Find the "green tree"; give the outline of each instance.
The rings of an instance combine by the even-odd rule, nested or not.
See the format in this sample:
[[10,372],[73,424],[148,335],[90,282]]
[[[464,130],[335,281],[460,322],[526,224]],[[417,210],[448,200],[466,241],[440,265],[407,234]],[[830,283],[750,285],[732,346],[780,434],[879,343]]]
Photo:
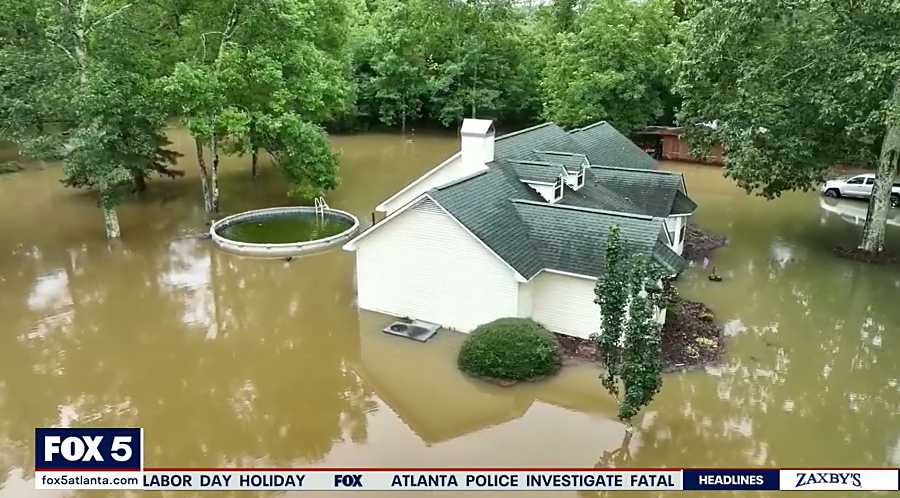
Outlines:
[[[283,157],[287,148],[298,148],[308,145],[308,139],[316,138],[325,145],[325,138],[321,130],[296,143],[290,141],[295,135],[282,133],[288,126],[270,126],[282,119],[292,121],[298,117],[314,124],[332,120],[344,110],[348,95],[350,68],[350,54],[347,44],[349,33],[349,7],[345,0],[318,0],[311,2],[294,1],[271,5],[248,18],[236,48],[229,53],[236,58],[229,66],[233,70],[226,73],[229,98],[244,115],[248,125],[243,134],[233,136],[240,152],[250,152],[252,177],[258,176],[258,149],[264,148],[271,153],[276,151]],[[297,177],[304,176],[303,171],[289,171],[285,168],[300,166],[295,163],[275,162],[292,184],[292,192],[306,191],[313,192],[334,188],[336,182],[329,180],[322,184],[293,184]],[[304,128],[310,131],[318,129],[313,126]]]
[[289,194],[309,198],[323,195],[324,191],[336,188],[338,184],[338,156],[331,148],[321,127],[295,114],[287,113],[272,119],[261,123],[261,127],[266,133],[265,145],[274,162],[289,183]]
[[649,0],[643,3],[626,0],[593,0],[584,5],[569,29],[556,34],[545,57],[541,86],[545,117],[563,126],[580,126],[602,119],[608,121],[618,129],[626,133],[643,127],[664,114],[668,88],[672,82],[671,74],[679,48],[677,41],[678,24],[670,0]]
[[592,337],[605,370],[600,378],[603,386],[619,402],[619,418],[626,422],[628,430],[632,429],[631,420],[660,390],[662,383],[661,335],[662,327],[657,319],[659,307],[656,294],[651,287],[659,279],[661,274],[655,265],[641,255],[631,257],[625,253],[627,246],[621,238],[619,226],[613,225],[610,229],[607,237],[605,274],[597,281],[595,288],[595,303],[601,307],[603,333]]
[[425,17],[428,32],[426,53],[430,54],[427,70],[429,96],[428,115],[446,126],[460,122],[467,117],[488,117],[516,119],[536,115],[539,103],[537,93],[536,76],[528,56],[524,26],[524,14],[509,0],[496,1],[472,0],[465,2],[445,2],[438,0],[429,0],[431,5]]
[[595,288],[595,303],[601,307],[603,333],[593,339],[598,348],[598,354],[606,370],[601,377],[603,386],[617,399],[619,395],[619,379],[621,372],[621,342],[624,335],[627,316],[628,298],[628,276],[627,259],[620,236],[620,228],[614,224],[610,229],[607,237],[605,258],[606,262],[604,275],[598,279]]
[[406,121],[420,119],[449,126],[471,116],[487,116],[508,121],[529,121],[538,116],[540,107],[537,89],[537,67],[530,47],[536,45],[526,29],[525,14],[510,1],[486,1],[448,2],[444,0],[412,0],[408,2],[384,0],[376,2],[365,30],[365,41],[357,44],[355,67],[357,87],[355,109],[358,119],[387,124],[400,123],[403,127]]
[[551,5],[554,21],[554,27],[557,32],[566,32],[572,29],[577,15],[577,10],[580,0],[553,0]]
[[[175,110],[194,137],[205,209],[208,214],[217,213],[219,208],[218,171],[220,146],[223,140],[232,135],[243,135],[249,128],[249,121],[228,99],[226,80],[223,76],[223,63],[233,63],[235,57],[229,57],[229,48],[235,47],[234,38],[247,12],[253,7],[248,0],[234,0],[230,2],[198,2],[191,12],[191,31],[184,35],[195,44],[196,55],[192,58],[177,64],[173,72],[164,82],[166,93],[174,100]],[[203,151],[204,143],[208,150],[210,164],[208,168]]]
[[416,22],[416,15],[423,10],[419,1],[388,0],[379,3],[378,8],[372,13],[367,43],[358,47],[362,52],[359,56],[363,63],[357,70],[362,93],[369,101],[380,122],[390,126],[400,121],[404,134],[408,120],[420,117],[426,90],[424,44],[425,31]]
[[[257,153],[260,148],[268,151],[291,184],[290,191],[318,194],[337,185],[336,177],[322,174],[335,172],[336,157],[327,147],[326,135],[314,124],[333,118],[343,107],[347,97],[349,58],[346,52],[347,25],[347,6],[344,0],[270,0],[264,1],[234,0],[230,2],[200,2],[191,14],[192,30],[187,36],[197,48],[196,56],[177,65],[172,75],[166,79],[165,88],[177,104],[177,111],[195,138],[206,210],[213,214],[219,211],[218,170],[220,153],[250,153],[252,176],[258,174]],[[317,151],[299,160],[304,147]],[[204,146],[210,161],[208,168],[203,153]],[[298,120],[312,122],[307,125],[298,125]]]
[[723,144],[726,157],[725,172],[745,190],[771,199],[788,190],[805,190],[822,181],[827,169],[837,163],[855,163],[876,167],[876,179],[859,250],[876,253],[882,252],[892,182],[896,173],[900,138],[900,90],[897,73],[900,66],[900,11],[897,3],[872,0],[845,2],[830,0],[716,0],[685,2],[690,27],[678,89],[686,97],[678,120],[690,128],[692,142],[701,151],[716,142]]
[[96,0],[67,1],[3,2],[4,22],[0,32],[0,78],[5,82],[0,103],[0,129],[5,137],[18,143],[24,153],[35,157],[62,159],[65,185],[99,189],[98,205],[103,209],[107,237],[120,237],[120,229],[115,209],[120,201],[119,185],[132,181],[140,188],[151,171],[173,176],[169,167],[175,156],[162,148],[167,142],[163,134],[164,114],[154,83],[159,69],[144,32],[135,28],[134,19],[142,14],[137,3]]

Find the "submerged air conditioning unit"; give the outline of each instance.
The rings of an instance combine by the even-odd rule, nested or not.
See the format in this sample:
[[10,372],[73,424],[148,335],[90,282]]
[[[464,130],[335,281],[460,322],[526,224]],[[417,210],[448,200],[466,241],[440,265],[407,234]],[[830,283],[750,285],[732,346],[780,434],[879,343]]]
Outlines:
[[440,325],[433,324],[417,320],[404,321],[400,320],[393,323],[383,330],[384,333],[407,338],[422,342],[426,341],[435,335],[440,327]]

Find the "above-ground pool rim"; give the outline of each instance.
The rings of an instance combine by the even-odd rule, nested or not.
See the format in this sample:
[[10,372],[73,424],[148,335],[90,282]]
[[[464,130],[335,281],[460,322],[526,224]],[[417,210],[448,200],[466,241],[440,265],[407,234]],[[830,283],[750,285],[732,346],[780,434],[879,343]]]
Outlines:
[[220,235],[218,231],[233,224],[253,219],[262,215],[316,215],[316,207],[310,206],[293,206],[269,208],[247,211],[228,216],[213,223],[210,228],[210,238],[217,247],[228,252],[243,256],[266,258],[273,258],[297,256],[323,251],[342,245],[358,233],[360,226],[358,218],[347,212],[331,208],[324,208],[324,218],[337,218],[352,224],[349,228],[337,234],[319,239],[286,243],[253,243],[236,241]]

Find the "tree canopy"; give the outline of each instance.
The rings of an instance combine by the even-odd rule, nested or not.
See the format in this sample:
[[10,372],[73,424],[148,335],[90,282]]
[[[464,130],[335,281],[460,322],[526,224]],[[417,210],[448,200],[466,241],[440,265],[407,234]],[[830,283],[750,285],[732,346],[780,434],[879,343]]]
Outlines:
[[491,118],[509,126],[524,126],[551,119],[568,128],[605,119],[626,133],[671,118],[678,103],[671,90],[675,58],[680,50],[681,29],[671,0],[563,0],[535,6],[512,0],[73,0],[24,2],[0,0],[0,58],[3,90],[0,94],[0,138],[15,141],[26,156],[63,159],[66,186],[96,190],[111,237],[119,236],[115,209],[129,189],[140,193],[153,176],[177,177],[185,173],[172,167],[178,155],[167,149],[166,128],[180,122],[194,136],[204,206],[211,216],[219,211],[218,172],[221,155],[248,156],[249,175],[258,176],[261,155],[267,155],[288,183],[289,192],[309,199],[338,186],[337,153],[330,148],[325,130],[358,130],[389,126],[429,126],[456,127],[467,117]]
[[161,148],[167,144],[163,131],[166,110],[160,103],[154,82],[160,71],[149,48],[148,33],[133,28],[145,13],[137,5],[97,0],[54,2],[40,0],[33,2],[4,1],[0,7],[5,12],[0,41],[0,77],[5,82],[0,97],[0,129],[5,137],[19,143],[26,154],[46,158],[63,159],[64,183],[71,186],[96,188],[99,192],[98,203],[103,210],[108,237],[119,237],[119,228],[115,207],[119,201],[118,185],[132,181],[140,184],[152,172],[175,175],[168,167],[175,157]]
[[551,44],[552,50],[546,57],[541,85],[545,116],[560,125],[575,127],[590,124],[601,116],[621,131],[626,133],[643,127],[664,114],[679,46],[677,34],[678,23],[669,0],[649,0],[643,3],[626,0],[597,0],[587,3],[573,22],[571,13],[558,13],[556,22],[567,29],[556,34]]
[[466,117],[483,117],[522,126],[548,119],[570,128],[605,119],[625,133],[653,124],[670,124],[676,110],[699,149],[721,142],[726,153],[726,173],[747,190],[771,198],[784,191],[811,188],[836,162],[880,166],[861,249],[881,251],[890,189],[900,145],[900,93],[895,92],[900,61],[898,2],[814,0],[646,0],[560,0],[534,7],[510,0],[224,0],[75,0],[23,2],[0,0],[0,76],[0,137],[16,142],[27,156],[63,159],[66,186],[96,189],[112,237],[118,233],[115,209],[126,187],[140,191],[152,175],[179,176],[164,132],[169,118],[178,118],[194,135],[206,210],[218,212],[218,168],[220,154],[249,155],[250,175],[258,175],[260,154],[268,154],[295,195],[318,196],[338,185],[337,156],[328,145],[325,128],[354,130],[383,126],[407,128],[419,123],[455,127]]
[[785,191],[807,189],[822,181],[829,168],[839,163],[878,166],[876,184],[861,247],[869,251],[881,251],[900,134],[900,94],[896,93],[900,64],[900,3],[875,0],[844,2],[829,0],[717,0],[688,2],[689,32],[677,90],[686,97],[678,120],[693,129],[693,139],[701,149],[716,141],[726,148],[726,173],[745,189],[771,199]]
[[[166,91],[176,104],[175,110],[196,138],[207,212],[218,212],[218,166],[220,149],[232,153],[253,153],[252,175],[257,174],[256,153],[262,147],[270,154],[289,182],[291,191],[313,196],[336,186],[336,158],[327,147],[324,132],[314,124],[331,118],[345,106],[348,90],[349,60],[346,50],[348,24],[347,5],[343,0],[318,0],[307,2],[292,0],[268,0],[263,2],[236,0],[230,2],[196,2],[191,32],[184,33],[185,42],[195,47],[194,56],[175,64],[172,74],[164,79]],[[204,144],[211,162],[208,168],[202,150]],[[306,148],[317,153],[300,154]]]
[[356,118],[360,125],[377,122],[389,125],[414,120],[434,121],[445,126],[457,125],[466,117],[489,117],[509,120],[528,121],[538,118],[537,76],[526,46],[526,14],[511,1],[476,0],[465,2],[438,0],[381,0],[372,8],[356,50],[355,77],[357,84]]

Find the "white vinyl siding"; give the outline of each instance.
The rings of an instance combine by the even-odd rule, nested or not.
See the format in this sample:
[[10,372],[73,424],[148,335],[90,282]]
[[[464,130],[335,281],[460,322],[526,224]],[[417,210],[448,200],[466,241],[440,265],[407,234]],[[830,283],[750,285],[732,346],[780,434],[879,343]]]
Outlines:
[[533,283],[518,283],[518,312],[516,316],[520,318],[531,318],[533,313],[533,304],[534,300],[533,293],[534,287]]
[[454,181],[466,175],[467,171],[463,167],[462,154],[457,153],[409,185],[389,199],[376,207],[376,211],[382,212],[388,215],[432,189]]
[[567,170],[567,174],[565,178],[565,182],[568,186],[574,190],[578,190],[584,185],[585,175],[585,168],[582,168],[576,171],[574,170]]
[[674,243],[670,246],[679,256],[683,253],[685,229],[688,220],[688,216],[673,216],[665,219],[665,226],[673,242]]
[[[595,280],[553,273],[545,271],[537,275],[532,281],[525,285],[533,286],[533,319],[554,332],[587,339],[593,334],[602,333],[602,318],[600,306],[594,303],[595,296],[594,289],[596,284]],[[665,322],[665,309],[660,309],[657,314],[657,320],[661,324]]]
[[513,271],[429,198],[425,198],[360,241],[357,251],[358,304],[360,308],[396,316],[423,320],[467,332],[479,325],[502,317],[516,316],[518,311],[518,286]]
[[595,297],[594,292],[595,280],[557,274],[543,271],[527,284],[533,286],[533,319],[555,332],[587,339],[592,333],[601,333],[601,318],[600,307],[593,302]]
[[564,187],[563,189],[563,181],[562,176],[555,181],[554,187],[554,191],[552,201],[553,203],[562,199]]

